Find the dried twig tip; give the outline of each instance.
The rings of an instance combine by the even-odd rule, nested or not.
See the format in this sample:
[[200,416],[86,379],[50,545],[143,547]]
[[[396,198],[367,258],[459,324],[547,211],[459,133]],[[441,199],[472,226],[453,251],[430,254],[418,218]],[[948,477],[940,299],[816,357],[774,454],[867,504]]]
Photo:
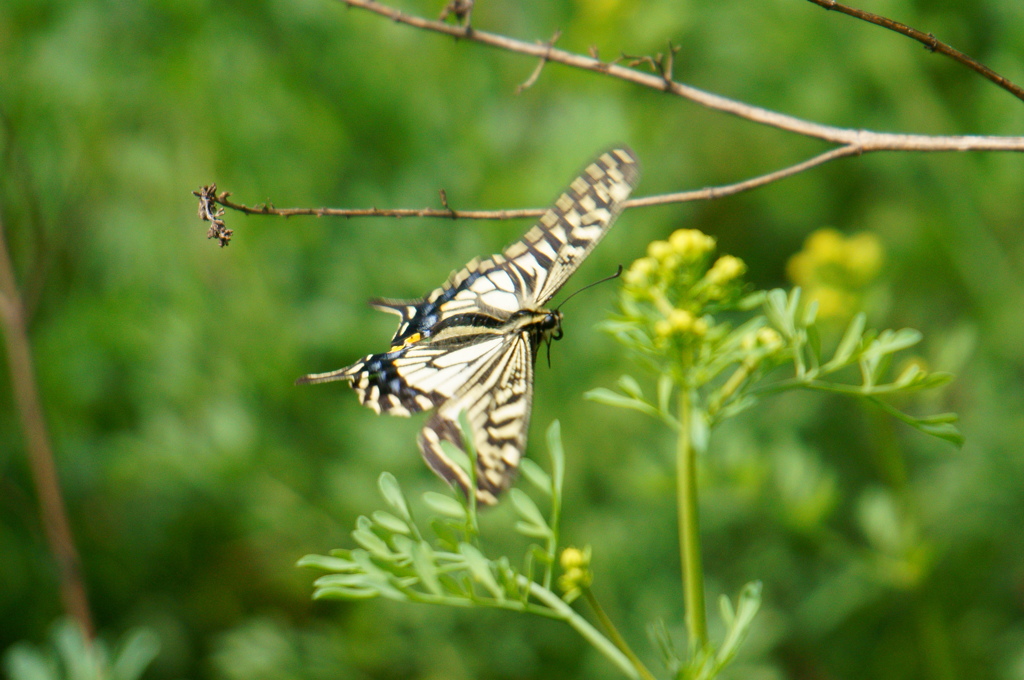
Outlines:
[[200,219],[212,223],[207,234],[207,239],[214,238],[219,240],[221,248],[229,245],[233,230],[227,228],[225,223],[221,218],[224,214],[224,209],[219,206],[215,183],[204,187],[192,193],[199,198],[198,215]]
[[468,28],[470,24],[470,20],[473,7],[475,0],[450,0],[441,13],[439,17],[439,21],[444,21],[449,15],[453,15],[460,22],[463,27]]

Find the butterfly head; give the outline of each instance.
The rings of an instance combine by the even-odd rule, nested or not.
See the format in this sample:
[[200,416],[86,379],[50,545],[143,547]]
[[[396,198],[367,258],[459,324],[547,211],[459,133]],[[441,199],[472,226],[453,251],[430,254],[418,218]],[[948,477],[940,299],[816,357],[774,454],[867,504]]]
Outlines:
[[536,342],[561,339],[562,335],[561,327],[563,316],[559,310],[535,309],[523,309],[514,313],[509,319],[507,326],[507,331],[512,333],[528,331]]

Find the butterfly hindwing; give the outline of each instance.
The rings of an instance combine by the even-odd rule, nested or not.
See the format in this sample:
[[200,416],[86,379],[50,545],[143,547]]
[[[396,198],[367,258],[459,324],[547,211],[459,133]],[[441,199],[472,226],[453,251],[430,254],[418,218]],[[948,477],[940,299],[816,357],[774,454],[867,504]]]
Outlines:
[[454,463],[441,447],[441,441],[449,441],[462,451],[467,451],[458,419],[464,411],[471,428],[476,456],[476,497],[480,503],[494,504],[501,493],[511,484],[524,451],[532,397],[533,361],[531,343],[526,333],[511,338],[501,352],[488,364],[482,367],[462,392],[441,406],[427,422],[419,435],[419,444],[424,457],[430,467],[449,482],[458,485],[468,496],[471,482],[466,470]]
[[[479,503],[493,504],[513,480],[525,449],[533,387],[533,365],[539,343],[560,331],[561,314],[543,309],[608,231],[640,176],[636,158],[628,148],[617,148],[604,153],[587,166],[525,235],[502,252],[483,259],[473,260],[421,300],[375,299],[370,304],[401,318],[388,352],[368,356],[341,370],[299,378],[299,383],[348,379],[362,403],[379,413],[407,416],[420,411],[436,409],[419,434],[419,445],[426,462],[435,472],[470,495],[471,476],[446,455],[440,442],[447,441],[465,452],[464,436],[472,436],[477,457],[475,497]],[[464,434],[459,427],[459,414],[464,412],[473,432]]]

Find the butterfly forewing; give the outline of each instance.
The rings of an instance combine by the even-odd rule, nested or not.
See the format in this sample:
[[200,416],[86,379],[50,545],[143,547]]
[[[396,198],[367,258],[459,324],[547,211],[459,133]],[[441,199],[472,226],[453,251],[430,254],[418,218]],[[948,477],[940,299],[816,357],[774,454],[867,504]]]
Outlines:
[[570,185],[555,203],[523,237],[504,251],[504,256],[530,285],[524,287],[526,304],[533,306],[546,304],[564,284],[607,232],[638,180],[639,172],[635,157],[629,149],[613,149],[599,156]]
[[558,331],[561,315],[541,308],[555,295],[608,230],[640,177],[636,158],[628,148],[608,150],[592,162],[522,238],[502,253],[471,261],[423,299],[414,301],[383,299],[370,301],[376,308],[399,315],[400,321],[389,352],[368,356],[342,370],[300,378],[300,383],[347,379],[363,403],[379,413],[402,415],[437,408],[420,433],[419,445],[428,465],[444,478],[470,494],[470,476],[445,455],[440,443],[447,440],[462,450],[467,449],[458,425],[459,413],[466,412],[477,454],[477,501],[492,505],[512,481],[525,448],[531,405],[533,364],[538,343]]

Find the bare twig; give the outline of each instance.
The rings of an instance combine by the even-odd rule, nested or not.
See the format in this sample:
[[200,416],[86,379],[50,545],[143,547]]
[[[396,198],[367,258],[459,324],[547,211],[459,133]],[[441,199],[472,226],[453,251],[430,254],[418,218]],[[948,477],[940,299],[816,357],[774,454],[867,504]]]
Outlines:
[[833,10],[891,30],[911,38],[923,44],[929,51],[943,54],[970,68],[1020,99],[1024,100],[1024,89],[967,55],[938,40],[933,34],[923,32],[889,18],[844,5],[833,0],[808,0],[828,10]]
[[840,145],[854,145],[865,151],[887,150],[892,151],[1024,151],[1024,137],[976,136],[939,136],[883,133],[829,126],[743,103],[664,78],[663,74],[649,74],[612,62],[603,62],[593,56],[585,56],[541,44],[531,43],[476,29],[471,30],[405,13],[375,0],[338,0],[349,6],[376,13],[395,22],[448,35],[582,69],[602,73],[655,90],[665,91],[711,109],[734,115],[749,121]]
[[443,21],[450,15],[456,16],[456,18],[464,28],[469,28],[471,20],[471,15],[475,0],[450,0],[439,16],[439,21]]
[[[546,54],[539,62],[537,66],[525,82],[517,86],[515,92],[517,95],[530,87],[537,81],[544,66],[547,62]],[[561,35],[561,31],[557,29],[553,36],[546,44],[549,51],[557,41]]]
[[447,206],[447,196],[442,199],[443,208],[397,209],[362,208],[356,209],[324,208],[277,208],[264,204],[249,206],[229,200],[230,192],[223,192],[211,198],[214,203],[245,214],[258,215],[269,215],[283,217],[308,216],[325,217],[380,217],[399,218],[410,217],[481,220],[507,220],[521,218],[537,218],[543,213],[543,209],[497,210],[455,210]]
[[[243,213],[286,217],[299,216],[372,217],[387,217],[396,218],[409,217],[483,220],[504,220],[539,217],[545,212],[544,208],[533,208],[510,210],[455,210],[449,207],[446,194],[442,188],[439,192],[444,209],[375,209],[289,208],[280,209],[264,205],[252,207],[230,201],[228,191],[210,199],[226,207]],[[647,207],[702,200],[710,200],[740,193],[783,179],[839,158],[863,154],[865,150],[854,145],[848,145],[824,152],[809,159],[776,171],[731,184],[708,187],[696,190],[629,199],[622,204],[624,209]]]
[[[681,46],[674,46],[670,41],[668,44],[668,51],[666,54],[658,53],[654,56],[646,55],[635,56],[631,55],[623,54],[622,57],[626,62],[628,67],[635,67],[641,64],[645,64],[649,66],[652,71],[661,75],[665,83],[665,89],[670,89],[673,82],[674,70],[674,57],[681,50]],[[595,52],[591,51],[592,56],[596,56]]]
[[2,320],[12,386],[26,442],[29,462],[38,497],[45,536],[57,567],[62,602],[66,612],[77,621],[87,638],[93,638],[94,629],[81,569],[81,562],[73,540],[62,497],[50,442],[39,398],[25,322],[24,309],[15,279],[13,267],[7,248],[3,224],[0,219],[0,320]]
[[[666,55],[631,57],[625,55],[612,61],[601,61],[596,47],[590,46],[588,57],[553,47],[558,33],[548,43],[529,43],[504,36],[408,14],[373,0],[338,0],[347,5],[376,13],[399,23],[477,42],[508,51],[540,58],[538,66],[518,91],[530,86],[537,80],[545,63],[552,61],[576,68],[602,73],[649,88],[667,92],[711,109],[730,114],[749,121],[835,144],[835,148],[793,165],[736,183],[696,190],[631,199],[623,204],[626,209],[717,198],[757,188],[843,157],[881,151],[908,151],[927,152],[950,151],[1024,151],[1024,137],[959,135],[947,136],[889,133],[829,126],[743,103],[679,83],[672,79],[673,57],[678,49],[670,43]],[[451,219],[502,220],[539,217],[544,209],[499,210],[495,211],[456,210],[448,206],[446,197],[442,197],[443,208],[393,209],[276,208],[265,204],[250,207],[229,200],[229,192],[216,193],[216,187],[212,185],[195,194],[200,197],[200,216],[213,224],[208,235],[225,245],[231,234],[220,218],[224,213],[217,205],[247,214],[284,216],[391,217],[427,217]],[[654,73],[646,73],[629,67],[647,64]],[[809,0],[824,6],[832,0]],[[630,66],[621,66],[620,59],[629,62]],[[846,8],[833,2],[829,7]]]

